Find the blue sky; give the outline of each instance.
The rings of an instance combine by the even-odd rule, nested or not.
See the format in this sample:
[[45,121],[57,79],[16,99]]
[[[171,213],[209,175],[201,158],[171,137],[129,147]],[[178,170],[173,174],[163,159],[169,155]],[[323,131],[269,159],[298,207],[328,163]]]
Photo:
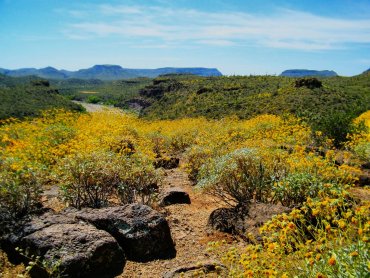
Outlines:
[[129,68],[155,68],[168,66],[181,67],[215,67],[225,74],[278,74],[285,69],[298,68],[335,70],[341,75],[354,75],[370,68],[370,0],[324,0],[320,1],[292,0],[271,1],[263,0],[173,0],[156,0],[152,1],[136,0],[107,1],[49,0],[0,0],[0,67],[13,69],[23,67],[38,67],[53,66],[57,68],[72,70],[89,67],[95,64],[116,64]]

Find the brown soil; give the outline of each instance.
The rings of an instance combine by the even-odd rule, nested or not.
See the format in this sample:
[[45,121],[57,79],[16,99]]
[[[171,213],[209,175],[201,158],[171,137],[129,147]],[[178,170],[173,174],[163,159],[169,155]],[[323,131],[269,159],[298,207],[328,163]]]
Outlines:
[[167,175],[163,184],[164,188],[175,187],[183,188],[189,195],[191,200],[191,204],[175,204],[162,209],[170,226],[173,239],[175,241],[177,253],[176,258],[165,260],[158,260],[145,263],[127,262],[123,273],[118,277],[122,278],[147,277],[154,278],[163,276],[166,272],[179,267],[207,263],[216,259],[206,252],[208,242],[225,239],[231,241],[231,237],[225,234],[221,233],[210,232],[207,228],[207,221],[210,214],[213,210],[219,207],[211,197],[196,191],[189,180],[186,173],[179,168],[165,171]]
[[369,188],[353,187],[355,188],[351,188],[349,191],[355,199],[356,198],[359,202],[363,203],[366,202],[370,202],[370,190]]

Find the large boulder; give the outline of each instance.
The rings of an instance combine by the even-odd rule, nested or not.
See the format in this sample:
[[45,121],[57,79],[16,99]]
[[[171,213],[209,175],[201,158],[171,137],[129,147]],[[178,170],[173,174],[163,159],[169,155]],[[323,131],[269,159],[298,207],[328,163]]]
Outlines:
[[[0,239],[1,248],[7,253],[9,258],[13,263],[26,262],[33,256],[40,256],[40,260],[48,265],[47,269],[36,266],[32,269],[31,276],[36,277],[49,277],[53,271],[62,272],[64,276],[69,277],[113,277],[121,273],[125,264],[125,257],[123,251],[114,238],[106,232],[99,230],[92,225],[83,222],[74,218],[69,212],[65,212],[58,214],[52,211],[39,215],[30,215],[18,220],[8,221],[4,223]],[[16,246],[22,249],[22,254],[16,250]]]
[[220,208],[213,210],[209,217],[207,225],[213,229],[219,231],[231,234],[237,234],[242,228],[239,223],[243,221],[242,220],[244,216],[241,214],[239,214],[235,208]]
[[181,188],[176,187],[172,187],[167,189],[160,195],[160,200],[159,205],[162,206],[166,206],[174,204],[190,204],[191,202],[190,198],[188,193]]
[[46,211],[48,212],[28,215],[20,219],[15,219],[7,218],[5,222],[3,218],[0,224],[2,227],[0,235],[0,243],[1,247],[7,254],[10,261],[14,263],[20,263],[24,258],[14,249],[20,246],[21,239],[33,233],[41,230],[55,224],[74,224],[78,222],[75,219],[70,217],[65,214],[57,214],[52,211]]
[[273,216],[283,213],[288,213],[292,210],[281,205],[260,203],[253,203],[248,206],[241,206],[233,208],[218,208],[212,212],[208,220],[208,226],[215,230],[241,236],[246,240],[245,234],[250,233],[258,240],[260,239],[259,227],[268,221],[272,219]]
[[127,258],[131,260],[143,262],[155,259],[163,259],[175,257],[176,253],[169,226],[165,218],[158,212],[145,205],[137,204],[129,204],[123,206],[98,209],[84,209],[75,213],[76,218],[90,223],[99,229],[105,230],[113,236],[124,250]]
[[64,277],[113,277],[122,273],[125,263],[125,257],[123,251],[115,240],[109,233],[97,229],[93,226],[88,224],[54,224],[22,238],[21,243],[22,249],[29,255],[40,256],[46,265],[47,272],[42,268],[35,268],[31,274],[35,277],[39,277],[47,273],[56,274],[60,274]]

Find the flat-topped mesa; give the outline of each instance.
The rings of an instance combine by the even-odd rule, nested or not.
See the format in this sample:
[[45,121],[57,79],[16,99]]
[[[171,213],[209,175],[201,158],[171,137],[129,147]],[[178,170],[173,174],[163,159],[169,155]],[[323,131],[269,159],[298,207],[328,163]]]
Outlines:
[[329,77],[338,76],[338,75],[335,71],[329,70],[323,70],[319,71],[317,70],[297,69],[288,69],[290,70],[286,70],[281,73],[280,76],[293,77]]

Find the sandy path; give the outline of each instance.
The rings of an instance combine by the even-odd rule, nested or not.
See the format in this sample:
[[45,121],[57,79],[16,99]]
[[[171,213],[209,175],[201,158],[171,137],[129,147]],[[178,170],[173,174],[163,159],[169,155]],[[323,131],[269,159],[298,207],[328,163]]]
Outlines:
[[194,191],[192,186],[186,175],[181,169],[177,168],[178,169],[166,170],[167,175],[164,181],[164,187],[181,187],[190,195],[191,201],[191,205],[183,204],[179,204],[168,206],[160,212],[165,214],[170,226],[172,237],[176,243],[177,257],[169,260],[158,260],[145,263],[127,262],[123,274],[117,277],[121,278],[148,277],[152,278],[161,277],[168,271],[181,266],[188,265],[192,265],[213,260],[206,252],[208,241],[220,239],[223,235],[214,233],[209,234],[206,227],[207,221],[210,214],[217,206],[210,197]]
[[105,105],[98,104],[94,104],[78,101],[73,101],[73,102],[81,105],[85,108],[87,112],[98,112],[108,108],[108,109],[112,107],[110,107]]

